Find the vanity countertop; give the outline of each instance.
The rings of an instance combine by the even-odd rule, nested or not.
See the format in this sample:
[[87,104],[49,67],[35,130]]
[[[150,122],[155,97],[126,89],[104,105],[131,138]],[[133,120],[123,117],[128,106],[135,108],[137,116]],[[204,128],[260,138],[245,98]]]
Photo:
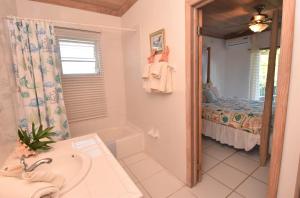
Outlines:
[[85,178],[75,187],[72,190],[61,196],[63,198],[139,198],[143,197],[142,193],[139,190],[134,183],[123,169],[115,158],[108,149],[101,139],[95,134],[91,134],[89,135],[83,136],[70,139],[64,141],[58,142],[53,146],[53,152],[59,152],[60,150],[67,151],[77,151],[82,152],[89,156],[92,160],[91,166],[89,171]]

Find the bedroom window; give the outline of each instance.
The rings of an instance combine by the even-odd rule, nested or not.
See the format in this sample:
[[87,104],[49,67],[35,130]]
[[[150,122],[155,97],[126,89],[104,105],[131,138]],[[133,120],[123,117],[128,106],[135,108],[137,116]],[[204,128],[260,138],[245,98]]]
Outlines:
[[57,42],[60,58],[60,67],[61,65],[63,95],[69,122],[74,122],[98,118],[105,118],[107,114],[105,91],[104,78],[104,70],[102,66],[102,59],[100,37],[101,37],[100,33],[60,28],[56,28],[55,32],[57,37]]
[[[268,65],[269,55],[269,49],[261,49],[263,50],[259,50],[259,92],[258,94],[260,99],[265,97],[265,93],[267,74]],[[275,71],[274,87],[274,91],[273,95],[276,96],[277,94],[277,81],[278,67],[280,51],[280,48],[277,48],[276,60]]]

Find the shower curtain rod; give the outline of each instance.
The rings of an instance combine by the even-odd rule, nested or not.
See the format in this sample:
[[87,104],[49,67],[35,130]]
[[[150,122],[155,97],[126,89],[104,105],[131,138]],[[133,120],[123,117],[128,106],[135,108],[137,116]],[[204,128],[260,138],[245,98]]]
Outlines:
[[[76,26],[81,26],[86,27],[95,28],[111,30],[118,31],[123,31],[134,32],[137,30],[135,29],[129,28],[125,28],[110,26],[102,25],[84,24],[72,22],[62,21],[55,20],[43,19],[28,18],[22,17],[11,16],[7,16],[4,18],[10,19],[14,19],[14,18],[26,20],[44,21],[55,24],[53,25],[59,27],[65,27],[61,25],[64,24],[75,25],[77,29],[81,29]],[[95,31],[94,29],[92,30]],[[85,30],[84,28],[83,30]]]

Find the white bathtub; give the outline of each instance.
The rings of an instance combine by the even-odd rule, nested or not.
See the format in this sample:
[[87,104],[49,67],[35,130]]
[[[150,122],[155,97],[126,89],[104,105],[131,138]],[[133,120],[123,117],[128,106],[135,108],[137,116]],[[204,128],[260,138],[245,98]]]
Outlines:
[[120,128],[106,129],[99,132],[97,133],[111,151],[117,158],[122,158],[136,153],[141,152],[144,150],[144,134],[141,132],[132,128],[128,127],[122,127]]

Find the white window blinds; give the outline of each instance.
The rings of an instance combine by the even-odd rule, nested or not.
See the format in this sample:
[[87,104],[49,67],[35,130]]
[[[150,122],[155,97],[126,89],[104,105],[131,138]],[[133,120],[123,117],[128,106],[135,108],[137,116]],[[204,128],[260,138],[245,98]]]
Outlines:
[[259,75],[260,57],[260,53],[259,49],[252,49],[250,52],[250,87],[249,92],[250,90],[249,97],[252,100],[259,100],[259,90],[260,92],[259,85]]
[[97,118],[103,118],[107,116],[106,102],[105,97],[104,72],[102,65],[100,39],[100,34],[98,33],[89,32],[59,28],[56,28],[56,33],[58,45],[60,53],[60,59],[62,74],[62,83],[64,99],[68,118],[70,123],[71,122]]

